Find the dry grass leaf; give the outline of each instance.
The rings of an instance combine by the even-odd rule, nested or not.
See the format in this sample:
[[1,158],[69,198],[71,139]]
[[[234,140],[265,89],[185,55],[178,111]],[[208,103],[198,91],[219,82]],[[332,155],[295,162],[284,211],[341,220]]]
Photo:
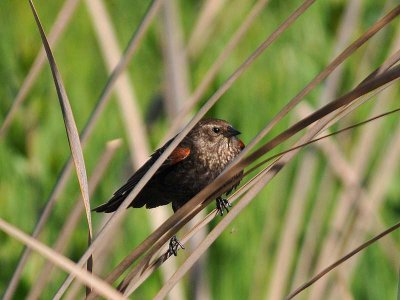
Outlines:
[[[89,234],[89,244],[93,236],[93,232],[91,218],[91,213],[89,197],[89,191],[85,164],[78,131],[76,125],[73,114],[62,79],[57,67],[56,63],[37,13],[32,1],[30,0],[29,2],[36,21],[49,62],[56,88],[62,112],[63,118],[72,155],[74,161],[83,201],[85,208]],[[89,258],[88,263],[88,269],[91,270],[92,261]]]
[[0,229],[12,237],[20,241],[26,245],[39,253],[47,259],[48,259],[58,266],[77,277],[81,281],[86,284],[92,286],[98,293],[102,295],[108,299],[117,299],[115,300],[125,299],[122,295],[113,288],[96,276],[85,270],[78,267],[75,263],[63,256],[59,254],[47,246],[40,242],[34,239],[1,219],[0,220]]

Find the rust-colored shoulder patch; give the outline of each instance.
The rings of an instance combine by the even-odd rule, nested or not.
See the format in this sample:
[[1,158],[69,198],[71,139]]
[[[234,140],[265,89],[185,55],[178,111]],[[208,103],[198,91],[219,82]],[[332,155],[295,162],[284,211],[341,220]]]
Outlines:
[[188,148],[177,147],[171,154],[168,159],[171,163],[171,164],[175,164],[183,160],[188,157],[190,153],[190,149]]
[[241,149],[242,151],[245,147],[245,145],[242,140],[239,139],[239,146]]

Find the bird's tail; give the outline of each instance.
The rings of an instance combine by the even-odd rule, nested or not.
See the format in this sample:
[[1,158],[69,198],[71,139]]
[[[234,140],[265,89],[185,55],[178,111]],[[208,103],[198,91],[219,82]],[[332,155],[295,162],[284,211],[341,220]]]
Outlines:
[[92,209],[92,211],[98,212],[102,212],[109,213],[116,211],[121,204],[129,193],[128,194],[120,195],[115,195],[107,202],[97,207]]

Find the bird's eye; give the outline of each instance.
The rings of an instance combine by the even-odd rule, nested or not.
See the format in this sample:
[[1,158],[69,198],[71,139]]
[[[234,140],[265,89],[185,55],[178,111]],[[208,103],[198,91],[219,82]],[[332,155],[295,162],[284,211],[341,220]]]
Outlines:
[[218,133],[216,134],[220,133],[220,128],[216,127],[213,127],[212,129],[214,133]]

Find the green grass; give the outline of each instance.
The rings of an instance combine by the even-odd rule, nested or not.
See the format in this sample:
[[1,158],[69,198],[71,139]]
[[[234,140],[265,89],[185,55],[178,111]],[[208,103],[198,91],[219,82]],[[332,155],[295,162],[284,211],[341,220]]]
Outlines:
[[[279,110],[318,73],[323,69],[334,55],[335,38],[346,1],[319,1],[261,56],[212,109],[208,115],[228,120],[243,132],[242,138],[247,144]],[[70,153],[58,102],[48,65],[46,65],[13,122],[6,137],[0,141],[0,217],[26,232],[31,233],[62,168]],[[228,228],[208,251],[207,276],[214,299],[246,299],[252,286],[253,275],[257,267],[265,268],[264,274],[268,277],[273,263],[280,230],[286,225],[280,222],[287,206],[289,192],[297,174],[298,159],[287,166]],[[53,50],[68,93],[78,129],[83,128],[107,79],[107,73],[84,1],[82,1],[60,41]],[[11,2],[3,2],[0,14],[1,25],[0,64],[0,124],[3,121],[41,45],[40,38],[27,2]],[[90,175],[108,140],[122,137],[124,142],[91,201],[93,206],[101,204],[130,174],[126,134],[117,102],[113,98],[104,111],[84,151],[86,166]],[[145,115],[153,97],[162,92],[164,77],[164,65],[161,47],[162,28],[158,18],[148,32],[129,66],[129,70],[143,117]],[[387,267],[390,263],[382,250],[376,245],[363,253],[350,284],[354,299],[394,299],[397,286],[397,270]],[[250,54],[285,18],[301,1],[271,1],[235,51],[227,60],[202,102],[206,100]],[[212,63],[241,22],[254,1],[234,1],[225,8],[223,18],[218,18],[213,35],[205,50],[190,62],[190,73],[192,89],[197,86]],[[114,266],[150,233],[145,209],[130,210],[108,260],[107,271]],[[105,1],[115,27],[122,50],[125,46],[144,12],[148,1]],[[79,192],[77,181],[74,175],[60,198],[40,240],[50,246],[56,239],[59,231]],[[5,290],[22,251],[22,245],[0,231],[0,292]],[[371,0],[363,2],[362,16],[352,35],[354,39],[368,28],[381,14],[383,4]],[[44,259],[35,253],[24,271],[15,299],[21,299],[26,296]],[[344,64],[344,79],[339,87],[339,96],[357,84],[356,76],[365,46]],[[45,29],[48,33],[63,2],[64,1],[34,1]],[[186,41],[190,34],[201,6],[197,1],[179,1]],[[399,193],[396,177],[390,186],[388,200],[383,207],[383,217],[390,219],[389,225],[398,220],[400,213],[398,205]],[[77,261],[86,248],[86,224],[82,219],[68,248],[68,256]],[[395,27],[391,25],[383,33],[382,46],[371,60],[370,72],[387,57],[389,47],[395,36]],[[273,242],[262,256],[266,261],[256,262],[265,221],[274,223]],[[137,298],[147,299],[155,295],[162,282],[157,271],[137,292]],[[168,120],[161,120],[148,135],[153,149],[168,129]],[[40,299],[50,299],[65,277],[65,273],[58,271]],[[384,145],[387,137],[393,135],[397,118],[390,117],[380,136]],[[267,135],[269,139],[292,124],[295,119],[291,116],[286,118]],[[306,99],[313,105],[318,105],[323,86],[319,86]],[[368,116],[369,106],[365,106],[350,118],[362,120]],[[326,161],[323,155],[316,156],[320,162],[317,174],[321,174]],[[188,254],[181,252],[177,259],[180,263]],[[383,155],[378,144],[375,159]],[[314,178],[314,190],[318,190],[319,178]],[[94,214],[93,220],[96,226],[101,216]],[[372,168],[366,175],[365,181],[375,173]],[[357,138],[358,133],[355,129],[348,139]],[[338,192],[341,188],[338,183],[334,190]],[[337,143],[346,139],[338,136]],[[343,150],[347,156],[350,146]],[[212,222],[211,228],[217,223],[218,219]]]

